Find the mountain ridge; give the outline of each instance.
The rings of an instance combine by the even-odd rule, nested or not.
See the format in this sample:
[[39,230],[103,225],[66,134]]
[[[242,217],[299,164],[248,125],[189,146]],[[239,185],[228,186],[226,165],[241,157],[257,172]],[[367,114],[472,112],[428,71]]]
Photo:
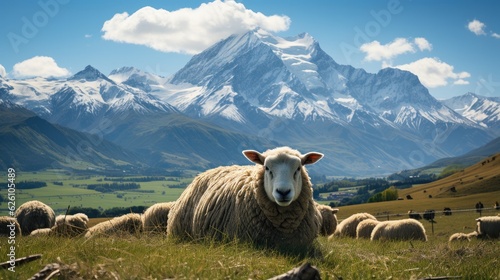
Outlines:
[[[135,143],[147,143],[147,149],[138,145],[137,149],[152,155],[181,156],[182,149],[191,151],[191,158],[198,158],[199,168],[240,161],[235,158],[238,145],[234,139],[265,149],[277,145],[289,145],[304,152],[315,150],[326,154],[319,171],[326,174],[367,175],[383,174],[425,165],[440,158],[458,155],[478,147],[500,134],[500,128],[486,125],[453,110],[434,98],[413,73],[388,67],[374,74],[346,65],[340,65],[321,49],[320,44],[310,34],[304,33],[285,39],[257,29],[243,34],[232,35],[193,57],[188,63],[171,77],[165,78],[130,67],[116,69],[106,76],[90,65],[66,80],[49,80],[38,78],[23,80],[11,80],[0,77],[0,99],[22,105],[50,121],[81,131],[97,133],[117,144],[131,148]],[[217,141],[227,141],[227,156],[204,153],[209,146],[218,147],[218,153],[225,153]],[[206,144],[194,149],[196,142],[192,139],[196,134],[218,136],[205,138]],[[168,120],[170,117],[196,129],[188,133]],[[160,143],[160,139],[176,143],[181,151]],[[166,129],[156,120],[161,120],[172,125]],[[159,166],[168,163],[157,156]],[[145,133],[142,127],[149,127]]]

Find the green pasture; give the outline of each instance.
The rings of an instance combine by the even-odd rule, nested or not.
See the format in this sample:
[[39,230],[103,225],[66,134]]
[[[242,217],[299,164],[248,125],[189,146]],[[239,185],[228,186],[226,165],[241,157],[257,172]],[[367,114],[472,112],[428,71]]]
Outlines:
[[[51,170],[40,172],[22,172],[16,174],[16,182],[25,181],[43,181],[47,183],[46,187],[22,190],[16,189],[15,197],[16,207],[29,200],[39,200],[51,206],[58,215],[64,213],[68,207],[89,207],[103,210],[115,207],[140,206],[149,206],[155,203],[160,202],[174,201],[179,197],[184,188],[169,188],[169,186],[176,185],[180,183],[189,183],[193,178],[186,178],[168,177],[163,181],[139,182],[140,186],[140,190],[122,191],[118,191],[111,193],[102,193],[92,190],[88,190],[83,186],[91,184],[113,183],[102,179],[106,176],[78,175],[69,174],[63,171],[57,170]],[[0,187],[0,193],[7,199],[7,176],[0,176],[0,182],[5,182],[5,187]],[[7,203],[5,202],[0,205],[0,215],[8,215]],[[54,184],[54,182],[62,182],[63,186]],[[142,192],[144,191],[154,191],[152,192]]]

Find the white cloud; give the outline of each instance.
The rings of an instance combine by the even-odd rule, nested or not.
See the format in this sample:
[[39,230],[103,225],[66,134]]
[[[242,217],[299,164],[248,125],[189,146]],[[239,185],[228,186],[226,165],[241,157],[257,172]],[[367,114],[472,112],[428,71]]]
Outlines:
[[55,61],[52,57],[42,56],[35,56],[35,57],[25,60],[14,65],[12,75],[16,78],[38,77],[49,78],[64,77],[70,75],[70,73],[67,69],[59,67]]
[[0,64],[0,76],[2,77],[6,77],[7,73],[6,74],[6,70],[3,65]]
[[411,42],[404,38],[396,38],[395,40],[385,45],[381,45],[379,41],[375,41],[361,45],[360,50],[366,53],[365,60],[370,61],[376,61],[389,60],[401,54],[409,52],[415,52],[414,48]]
[[255,12],[246,8],[243,4],[232,1],[224,1],[216,0],[209,3],[205,3],[194,9],[186,8],[172,11],[157,9],[147,6],[140,9],[130,15],[126,13],[116,14],[104,23],[102,29],[103,33],[102,38],[113,41],[143,45],[164,52],[175,52],[193,54],[198,53],[213,44],[233,34],[245,32],[259,27],[266,30],[274,32],[288,30],[291,21],[289,17],[277,15],[267,16],[259,12]]
[[429,88],[433,88],[442,86],[446,86],[450,81],[454,84],[459,85],[465,85],[470,83],[464,79],[471,77],[468,72],[463,72],[455,73],[453,66],[439,60],[440,59],[426,57],[411,63],[397,66],[393,67],[409,71],[418,76],[423,85]]
[[86,34],[85,33],[84,38],[92,38],[92,35],[90,34]]
[[500,34],[494,32],[494,34],[493,32],[491,36],[495,38],[500,39]]
[[428,50],[432,50],[432,44],[426,39],[422,37],[417,37],[412,42],[405,38],[395,38],[392,42],[382,45],[379,41],[375,41],[361,45],[360,50],[366,54],[364,59],[368,61],[383,61],[383,65],[389,65],[391,60],[397,56],[407,53],[415,53],[417,48],[421,51]]
[[428,50],[428,51],[432,50],[432,44],[429,43],[425,38],[419,37],[414,39],[415,44],[416,44],[420,51]]
[[484,30],[484,29],[486,26],[486,25],[478,20],[477,21],[476,19],[470,22],[469,22],[467,26],[469,30],[470,31],[477,35],[484,35],[486,34]]

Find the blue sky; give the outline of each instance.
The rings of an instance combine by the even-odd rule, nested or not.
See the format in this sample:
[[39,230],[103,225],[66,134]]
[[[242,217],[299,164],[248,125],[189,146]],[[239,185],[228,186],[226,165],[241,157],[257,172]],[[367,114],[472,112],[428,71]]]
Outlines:
[[259,26],[283,37],[296,35],[303,32],[311,34],[337,63],[350,65],[374,73],[385,67],[397,67],[415,73],[434,97],[441,99],[472,92],[485,96],[500,96],[500,1],[462,1],[399,0],[367,1],[349,0],[309,1],[263,0],[228,2],[214,1],[210,2],[178,0],[150,1],[110,1],[41,0],[37,1],[0,1],[0,75],[15,78],[34,76],[50,76],[63,77],[76,73],[90,64],[105,74],[123,66],[131,66],[164,76],[172,75],[186,64],[192,55],[235,32],[242,32]]

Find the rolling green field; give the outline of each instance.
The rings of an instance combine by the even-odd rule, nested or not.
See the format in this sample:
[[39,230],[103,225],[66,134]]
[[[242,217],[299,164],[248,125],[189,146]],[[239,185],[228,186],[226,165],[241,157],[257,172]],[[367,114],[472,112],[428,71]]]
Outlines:
[[[165,181],[140,182],[140,190],[118,191],[111,193],[103,193],[92,190],[88,190],[84,186],[89,184],[112,183],[108,181],[103,181],[105,176],[87,176],[69,174],[59,170],[50,170],[41,172],[21,172],[16,174],[16,182],[27,181],[43,181],[47,183],[46,187],[22,190],[16,188],[16,207],[27,201],[36,199],[41,201],[52,207],[57,214],[64,214],[68,206],[73,207],[89,207],[103,210],[115,207],[148,206],[158,202],[165,202],[177,200],[184,188],[170,188],[170,186],[181,184],[188,184],[193,178],[166,177]],[[7,195],[7,176],[0,176],[0,182],[4,182],[0,188],[0,192],[6,199]],[[5,202],[0,205],[0,215],[7,215],[8,211],[7,206]],[[63,182],[62,186],[54,184],[54,182]]]

